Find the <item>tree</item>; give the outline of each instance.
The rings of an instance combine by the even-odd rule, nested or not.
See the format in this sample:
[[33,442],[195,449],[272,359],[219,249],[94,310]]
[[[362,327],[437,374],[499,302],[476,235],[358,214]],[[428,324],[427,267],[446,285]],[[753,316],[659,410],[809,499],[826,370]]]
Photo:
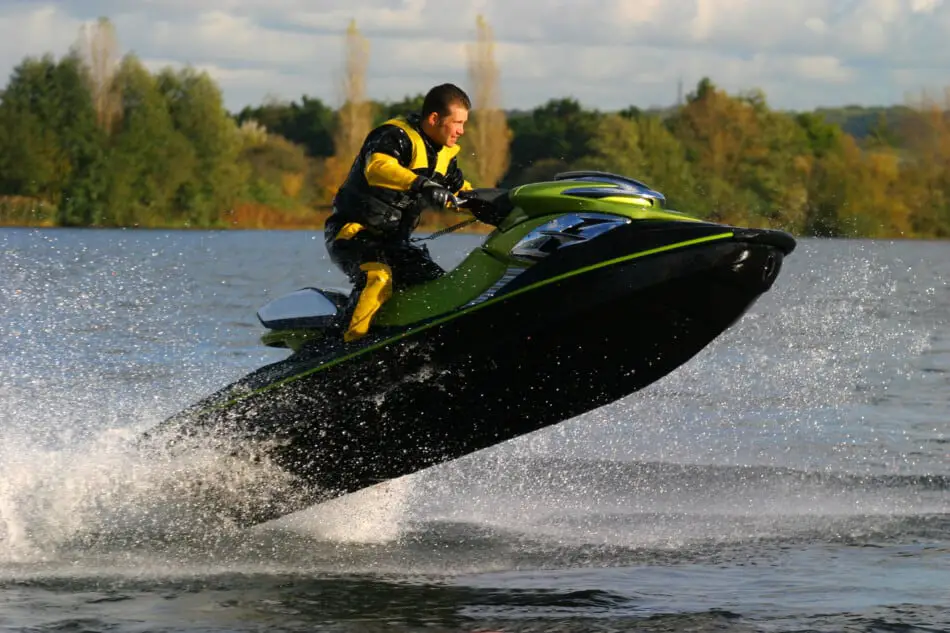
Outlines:
[[70,167],[68,159],[60,145],[58,137],[54,130],[44,124],[40,117],[28,111],[17,111],[5,103],[0,108],[0,195],[33,197],[58,205],[63,186]]
[[248,164],[251,170],[249,181],[249,192],[253,200],[258,203],[283,208],[302,202],[310,202],[313,197],[312,185],[313,161],[307,157],[302,147],[291,142],[276,134],[268,134],[263,142],[257,142],[247,145],[242,155],[242,160]]
[[822,115],[812,112],[807,112],[795,115],[795,120],[805,133],[809,144],[810,153],[819,158],[838,147],[843,133],[841,126],[829,123]]
[[273,133],[281,136],[291,142],[303,145],[310,157],[328,157],[334,154],[333,135],[335,112],[321,100],[304,95],[299,103],[295,101],[287,103],[270,100],[254,108],[245,106],[235,118],[240,125],[251,119]]
[[913,212],[911,223],[915,234],[945,238],[950,236],[950,88],[946,88],[942,100],[925,93],[912,102],[900,126],[906,150],[902,155],[901,167],[902,179],[905,189],[904,196],[912,204]]
[[119,63],[118,42],[114,26],[108,18],[101,17],[94,25],[82,25],[79,37],[73,49],[75,54],[81,59],[86,70],[86,76],[96,112],[97,124],[108,135],[113,131],[117,118],[121,113],[121,97],[116,89],[115,78]]
[[662,191],[667,199],[667,206],[698,215],[707,215],[710,211],[710,205],[697,191],[697,182],[686,156],[684,147],[658,116],[639,116],[634,119],[637,129],[638,142],[643,161],[641,177],[651,186]]
[[685,104],[671,119],[671,128],[682,143],[696,175],[703,184],[704,194],[715,219],[759,225],[781,224],[790,229],[804,222],[807,204],[807,175],[810,170],[808,137],[802,127],[790,116],[770,110],[763,93],[757,90],[733,97],[713,85],[708,79],[703,79]]
[[14,69],[0,105],[0,116],[5,132],[0,137],[0,164],[3,168],[0,178],[0,190],[7,195],[25,195],[41,199],[59,208],[59,222],[64,225],[85,224],[92,220],[90,205],[79,204],[82,200],[95,199],[102,147],[91,98],[83,78],[81,63],[73,54],[56,61],[50,54],[39,58],[27,58]]
[[[513,136],[511,146],[511,168],[505,179],[506,186],[521,183],[535,178],[534,174],[549,173],[554,164],[569,165],[590,153],[589,144],[601,115],[596,112],[585,110],[577,100],[572,98],[550,99],[546,104],[533,109],[527,116],[513,117],[510,121]],[[548,167],[539,172],[531,166],[543,160]]]
[[[131,54],[118,59],[118,39],[110,20],[102,18],[83,27],[67,56],[26,57],[12,72],[0,96],[0,222],[50,222],[63,226],[221,226],[223,219],[236,226],[318,226],[320,216],[311,211],[334,195],[371,127],[390,117],[420,110],[423,95],[408,95],[394,102],[374,102],[365,95],[369,48],[352,21],[347,29],[339,109],[307,96],[292,102],[267,101],[233,116],[225,112],[221,90],[208,74],[189,68],[151,73]],[[846,237],[950,237],[950,92],[887,108],[850,106],[799,113],[773,111],[759,89],[730,96],[705,77],[677,108],[642,110],[634,106],[610,114],[583,107],[573,96],[554,98],[528,112],[502,112],[492,30],[481,16],[466,60],[475,104],[460,160],[469,179],[478,186],[512,186],[576,168],[596,168],[630,175],[665,193],[668,206],[714,220],[753,226],[775,226],[810,235]]]
[[402,100],[390,103],[375,103],[374,108],[377,114],[374,118],[374,124],[380,124],[389,119],[400,116],[406,116],[413,113],[419,113],[422,109],[425,95],[420,93],[415,95],[406,95]]
[[612,172],[636,178],[642,175],[645,169],[645,160],[640,144],[639,129],[636,122],[615,113],[599,119],[589,143],[590,153],[575,163],[574,167],[581,169],[592,169]]
[[470,136],[472,140],[474,172],[472,180],[480,187],[494,187],[504,176],[510,164],[509,148],[511,137],[504,112],[500,106],[500,75],[494,56],[494,42],[491,28],[480,14],[476,22],[477,35],[475,43],[468,46],[469,79],[471,83],[474,99]]
[[195,161],[195,172],[176,194],[176,207],[189,221],[201,226],[212,226],[221,214],[235,203],[242,190],[247,172],[238,161],[243,142],[235,122],[225,111],[221,91],[207,73],[187,67],[177,72],[167,67],[156,76],[156,88],[164,98],[175,130],[189,141]]
[[160,90],[155,77],[149,73],[135,56],[130,54],[124,58],[116,75],[116,83],[122,97],[123,110],[120,124],[116,130],[109,158],[110,185],[107,200],[104,223],[120,226],[139,224],[149,224],[180,217],[178,197],[183,187],[192,182],[198,162],[193,145],[175,126],[168,102]]
[[333,139],[334,143],[334,154],[326,160],[323,184],[327,197],[331,198],[337,191],[367,135],[370,131],[373,121],[372,103],[366,98],[366,77],[369,58],[369,45],[358,29],[354,20],[350,24],[346,34],[345,45],[345,58],[341,85],[343,101],[338,113]]
[[71,53],[61,60],[58,66],[59,104],[62,119],[58,127],[61,144],[68,154],[72,169],[64,185],[59,206],[60,224],[82,226],[99,224],[102,207],[102,201],[106,191],[108,178],[106,162],[108,153],[106,132],[99,126],[94,102],[86,81],[82,62],[76,55]]

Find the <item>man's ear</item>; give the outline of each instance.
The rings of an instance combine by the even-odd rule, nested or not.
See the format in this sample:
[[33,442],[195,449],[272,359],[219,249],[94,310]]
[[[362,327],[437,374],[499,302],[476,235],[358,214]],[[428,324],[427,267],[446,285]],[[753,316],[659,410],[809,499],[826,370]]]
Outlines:
[[439,122],[440,117],[437,112],[430,112],[426,119],[427,122],[430,126],[437,127]]

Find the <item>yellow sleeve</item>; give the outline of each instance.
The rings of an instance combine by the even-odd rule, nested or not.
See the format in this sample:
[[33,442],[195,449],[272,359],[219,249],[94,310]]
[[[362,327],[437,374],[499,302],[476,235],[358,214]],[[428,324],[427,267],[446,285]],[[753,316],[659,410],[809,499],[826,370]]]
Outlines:
[[415,173],[399,164],[396,158],[388,154],[376,152],[369,155],[364,171],[365,176],[369,185],[403,191],[408,190],[417,177]]
[[461,191],[469,191],[473,189],[473,188],[470,182],[464,179],[462,187],[458,190]]

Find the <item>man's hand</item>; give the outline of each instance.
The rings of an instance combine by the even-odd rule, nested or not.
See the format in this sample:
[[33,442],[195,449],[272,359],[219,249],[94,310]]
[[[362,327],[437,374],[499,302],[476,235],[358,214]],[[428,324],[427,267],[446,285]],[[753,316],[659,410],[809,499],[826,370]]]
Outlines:
[[443,186],[431,180],[421,177],[413,185],[413,189],[418,192],[421,200],[426,206],[441,209],[447,208],[455,205],[455,198],[449,190]]

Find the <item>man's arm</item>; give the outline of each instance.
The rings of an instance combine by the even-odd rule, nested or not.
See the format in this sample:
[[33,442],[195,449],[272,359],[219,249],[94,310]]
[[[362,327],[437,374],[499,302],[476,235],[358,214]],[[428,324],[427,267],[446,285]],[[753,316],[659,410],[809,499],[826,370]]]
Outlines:
[[389,126],[389,129],[382,130],[377,138],[370,145],[367,149],[368,154],[364,170],[364,174],[369,185],[379,187],[402,191],[409,190],[418,176],[401,163],[408,163],[411,157],[412,145],[408,135],[401,129],[395,126]]
[[472,186],[465,178],[458,164],[457,158],[453,157],[448,166],[446,177],[446,186],[453,194],[457,194],[461,191],[471,190]]

